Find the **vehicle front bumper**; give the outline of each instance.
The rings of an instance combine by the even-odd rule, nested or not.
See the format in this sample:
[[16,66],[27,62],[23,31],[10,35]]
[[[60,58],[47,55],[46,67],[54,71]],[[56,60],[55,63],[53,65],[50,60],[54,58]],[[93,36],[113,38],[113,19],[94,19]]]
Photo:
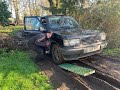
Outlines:
[[[103,42],[96,43],[89,45],[88,45],[84,47],[65,47],[60,49],[61,52],[63,56],[64,60],[68,61],[73,60],[78,60],[78,59],[93,55],[100,53],[103,49],[104,48],[107,46],[107,41],[103,41]],[[97,47],[95,46],[100,45],[100,49],[98,50],[86,53],[85,54],[85,49],[88,48],[93,47]]]

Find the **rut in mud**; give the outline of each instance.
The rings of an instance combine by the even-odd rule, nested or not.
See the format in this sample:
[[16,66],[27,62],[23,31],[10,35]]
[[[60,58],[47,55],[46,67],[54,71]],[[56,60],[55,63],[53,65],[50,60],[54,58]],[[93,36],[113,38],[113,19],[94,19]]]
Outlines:
[[37,63],[40,69],[43,73],[44,75],[49,76],[47,77],[51,80],[50,81],[52,84],[55,90],[57,89],[60,90],[69,90],[67,89],[76,90],[88,90],[88,87],[82,84],[83,83],[78,83],[80,82],[76,80],[63,70],[52,62],[51,62],[50,58],[46,58],[48,59],[41,61]]
[[95,55],[97,56],[93,56],[89,58],[88,58],[85,60],[81,60],[81,62],[88,65],[89,66],[90,66],[98,71],[110,76],[111,76],[119,81],[120,81],[120,60],[110,58],[99,56],[101,55]]
[[[44,74],[49,77],[50,80],[53,85],[54,89],[57,90],[55,89],[62,90],[66,90],[70,89],[71,90],[116,90],[120,89],[119,76],[118,78],[114,78],[117,76],[113,76],[117,74],[111,74],[110,77],[104,73],[104,71],[100,72],[102,71],[99,71],[103,69],[97,70],[99,69],[96,69],[97,73],[94,74],[86,77],[83,77],[70,72],[64,70],[59,67],[52,62],[51,58],[48,58],[47,56],[46,60],[40,61],[38,62],[38,66],[39,66],[43,73]],[[79,61],[71,61],[68,63],[78,64],[76,65],[81,65],[89,67],[89,65],[82,63]],[[103,59],[100,58],[99,62],[97,66],[97,67],[102,64],[103,60]],[[94,57],[90,59],[90,60],[94,58],[94,62],[94,63],[99,61],[98,60],[98,59],[95,58],[97,58],[99,57]],[[113,69],[117,66],[114,66],[114,68],[110,68],[107,66],[105,66],[109,68],[108,69]],[[110,63],[108,64],[112,63],[115,65],[115,60],[114,63],[113,62],[108,62]],[[82,61],[89,62],[91,61],[85,60]],[[107,63],[109,60],[106,60]],[[94,68],[92,67],[90,66],[90,68]],[[95,59],[97,60],[95,62]],[[103,66],[105,64],[104,62]]]

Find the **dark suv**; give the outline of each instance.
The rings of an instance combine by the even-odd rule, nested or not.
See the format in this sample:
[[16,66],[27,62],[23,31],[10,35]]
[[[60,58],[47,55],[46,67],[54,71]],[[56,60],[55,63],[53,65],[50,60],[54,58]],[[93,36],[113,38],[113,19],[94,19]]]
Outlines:
[[55,63],[59,64],[64,62],[65,61],[73,60],[77,60],[80,58],[81,58],[93,55],[101,52],[103,48],[105,48],[107,45],[106,39],[106,35],[103,31],[93,30],[83,30],[73,17],[69,16],[65,16],[59,15],[54,16],[50,15],[52,16],[46,16],[42,17],[38,16],[30,16],[24,17],[24,35],[31,36],[35,35],[41,32],[43,33],[47,33],[49,31],[53,32],[53,35],[50,41],[51,41],[51,45],[49,48],[45,49],[45,53],[51,53],[52,55],[52,57]]

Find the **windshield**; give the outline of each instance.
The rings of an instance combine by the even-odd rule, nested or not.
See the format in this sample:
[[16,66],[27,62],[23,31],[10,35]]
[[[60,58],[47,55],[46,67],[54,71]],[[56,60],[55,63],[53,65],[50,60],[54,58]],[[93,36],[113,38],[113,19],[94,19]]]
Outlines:
[[76,20],[71,17],[67,16],[52,16],[54,17],[49,17],[48,19],[50,28],[53,29],[57,29],[60,28],[58,29],[62,28],[65,29],[78,28],[80,27],[79,24],[75,21]]

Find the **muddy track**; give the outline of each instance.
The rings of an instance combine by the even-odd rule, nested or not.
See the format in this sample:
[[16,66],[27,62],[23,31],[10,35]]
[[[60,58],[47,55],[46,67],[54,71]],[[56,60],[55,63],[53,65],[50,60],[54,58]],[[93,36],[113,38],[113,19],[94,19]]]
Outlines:
[[106,58],[104,58],[100,56],[94,56],[89,58],[88,58],[85,60],[80,60],[80,62],[93,68],[97,71],[98,75],[100,72],[102,76],[103,73],[104,76],[115,79],[116,81],[120,82],[120,61],[118,60],[109,58],[109,59],[105,57]]
[[[75,74],[62,69],[56,65],[52,62],[51,58],[46,58],[46,60],[42,61],[39,62],[38,65],[42,71],[43,73],[44,74],[49,77],[50,80],[53,85],[55,90],[57,89],[60,90],[119,90],[120,88],[120,84],[119,79],[115,78],[115,76],[109,75],[101,71],[102,69],[99,70],[98,68],[96,69],[94,64],[92,65],[91,65],[85,62],[89,62],[87,60],[77,61],[72,61],[68,63],[71,63],[84,66],[87,67],[94,68],[96,71],[96,73],[92,75],[85,77],[80,76]],[[96,57],[95,59],[93,56],[93,58],[90,59],[94,60],[92,59],[94,58],[95,61]]]
[[98,55],[90,58],[85,59],[87,60],[80,60],[80,64],[81,63],[92,68],[96,70],[96,73],[90,76],[93,76],[107,82],[108,83],[114,87],[118,88],[119,90],[120,88],[120,64],[119,66],[120,62],[118,59],[114,59],[106,57],[105,57]]
[[[117,88],[105,81],[99,78],[92,75],[87,77],[76,76],[76,80],[77,80],[81,83],[82,82],[91,89],[94,90],[118,90],[118,88]],[[74,77],[75,77],[75,76],[74,75]]]
[[44,75],[46,75],[49,79],[54,88],[54,90],[87,90],[90,88],[87,86],[83,84],[85,83],[80,83],[78,80],[74,79],[74,77],[70,75],[65,71],[63,70],[52,62],[50,58],[45,59],[47,60],[43,60],[37,63],[37,64]]
[[[92,75],[85,77],[81,77],[83,76],[76,75],[76,79],[82,82],[83,80],[86,84],[87,82],[88,87],[89,85],[91,89],[96,90],[116,90],[120,89],[120,82],[118,80],[111,76],[105,74],[101,72],[96,70],[96,73]],[[92,67],[88,65],[77,61],[78,62],[73,64],[80,65],[80,66],[83,65],[81,66],[92,68]]]
[[111,76],[107,74],[106,74],[101,71],[97,69],[93,66],[85,63],[83,62],[82,62],[84,65],[89,67],[95,70],[96,70],[95,74],[91,75],[91,76],[106,82],[110,84],[112,86],[118,88],[120,88],[120,81],[117,79],[113,77],[115,76]]

